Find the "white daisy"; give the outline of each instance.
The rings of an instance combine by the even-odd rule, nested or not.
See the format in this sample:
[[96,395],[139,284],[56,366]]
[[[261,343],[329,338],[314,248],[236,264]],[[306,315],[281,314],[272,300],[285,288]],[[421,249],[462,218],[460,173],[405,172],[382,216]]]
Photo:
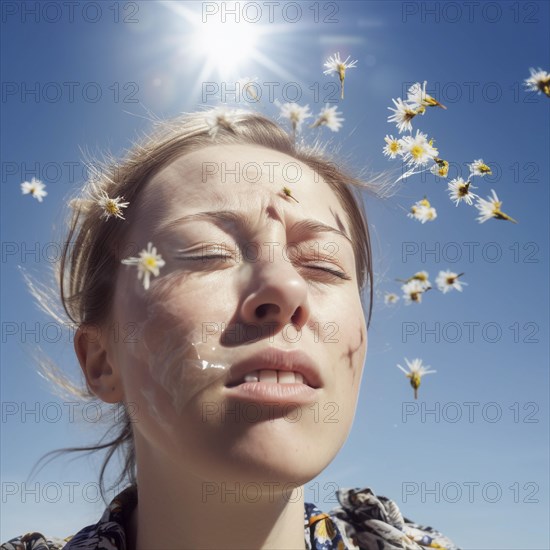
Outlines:
[[402,154],[402,140],[393,137],[393,135],[386,135],[384,139],[386,143],[383,149],[384,155],[388,156],[392,159],[396,158],[397,156]]
[[500,210],[502,203],[498,198],[495,191],[492,188],[492,197],[488,196],[487,200],[478,197],[475,207],[479,210],[480,214],[477,219],[481,223],[493,218],[510,221],[514,223],[518,222]]
[[209,134],[213,139],[217,136],[218,131],[222,128],[233,132],[233,123],[235,122],[238,111],[230,109],[224,105],[210,109],[205,116],[205,121],[209,128]]
[[395,113],[387,118],[388,122],[395,122],[400,133],[407,131],[412,131],[412,126],[411,121],[419,113],[415,110],[407,103],[405,103],[400,97],[396,100],[392,98],[392,101],[396,108],[389,107],[387,108]]
[[405,304],[409,305],[414,302],[417,303],[421,303],[422,299],[422,294],[426,291],[432,287],[426,287],[424,283],[417,279],[413,279],[401,286],[404,296]]
[[97,203],[103,211],[101,215],[102,219],[104,217],[106,222],[111,216],[116,217],[121,219],[125,219],[122,214],[122,208],[127,208],[130,202],[121,202],[125,197],[116,197],[112,199],[108,195],[104,190],[99,190],[99,196],[96,200]]
[[447,177],[449,169],[449,162],[436,157],[432,160],[436,163],[431,167],[430,172],[435,175],[439,177]]
[[479,159],[468,165],[471,175],[476,175],[483,176],[487,174],[492,175],[491,169],[488,165],[484,163],[482,159]]
[[427,81],[424,81],[422,86],[419,81],[414,84],[409,88],[407,96],[407,102],[415,109],[421,109],[427,106],[438,106],[446,110],[446,107],[433,98],[433,97],[426,93],[426,87]]
[[302,125],[306,119],[313,116],[309,109],[309,105],[301,106],[294,102],[289,102],[281,105],[276,99],[276,103],[280,109],[280,116],[287,119],[291,122],[293,133],[294,134],[301,131]]
[[337,132],[341,127],[344,119],[338,116],[342,114],[341,112],[337,111],[337,106],[328,107],[328,103],[321,111],[317,119],[310,127],[313,128],[323,125],[326,125],[331,131]]
[[470,181],[465,182],[462,177],[458,177],[448,182],[448,189],[451,200],[456,201],[456,207],[462,201],[466,202],[469,206],[473,204],[473,198],[479,198],[477,194],[471,192],[470,189],[476,189],[476,187],[472,186]]
[[153,247],[151,242],[149,242],[146,249],[142,250],[139,254],[139,257],[133,257],[121,260],[121,263],[128,265],[136,265],[138,268],[138,278],[140,281],[143,277],[144,289],[148,290],[150,283],[150,279],[151,273],[154,277],[159,275],[159,269],[165,265],[165,263],[160,254],[157,254],[156,247]]
[[236,81],[239,86],[241,100],[246,94],[246,97],[255,102],[260,101],[257,93],[256,88],[253,84],[258,81],[258,77],[243,77]]
[[30,182],[26,181],[21,183],[21,189],[23,194],[30,194],[40,202],[42,202],[44,197],[48,194],[45,190],[45,184],[40,180],[34,177],[33,177]]
[[346,70],[352,68],[356,68],[356,63],[359,61],[357,60],[348,63],[350,56],[347,57],[345,61],[341,61],[339,51],[334,55],[330,56],[324,64],[325,69],[324,74],[329,75],[333,73],[337,73],[338,74],[341,86],[341,99],[344,99],[344,86],[345,74]]
[[411,218],[419,221],[423,224],[428,221],[433,221],[437,216],[437,212],[435,208],[431,206],[428,200],[425,198],[419,201],[418,201],[411,207],[410,212],[406,215]]
[[438,150],[433,147],[433,139],[428,142],[427,135],[418,130],[417,131],[415,136],[405,136],[402,140],[402,144],[404,155],[404,159],[408,165],[420,166],[424,166],[431,160],[438,156]]
[[531,76],[524,81],[524,85],[531,91],[535,91],[539,94],[542,92],[550,98],[550,74],[547,72],[539,68],[538,69],[530,68]]
[[417,358],[412,360],[410,363],[406,357],[405,361],[409,370],[405,370],[402,366],[398,364],[397,367],[404,372],[406,376],[410,379],[410,383],[414,390],[415,399],[417,399],[417,393],[421,383],[421,378],[426,375],[432,373],[438,372],[434,370],[429,370],[429,366],[422,366],[422,359]]
[[405,282],[408,282],[414,280],[416,280],[420,282],[425,290],[427,290],[431,288],[431,284],[429,280],[429,275],[427,271],[421,271],[416,273]]
[[446,293],[454,288],[455,289],[461,292],[463,285],[467,286],[467,283],[458,280],[464,273],[458,274],[449,270],[443,270],[439,272],[439,273],[435,281],[438,288],[441,292]]
[[393,293],[386,293],[384,297],[384,303],[387,305],[391,304],[395,304],[399,299],[399,297],[397,294]]

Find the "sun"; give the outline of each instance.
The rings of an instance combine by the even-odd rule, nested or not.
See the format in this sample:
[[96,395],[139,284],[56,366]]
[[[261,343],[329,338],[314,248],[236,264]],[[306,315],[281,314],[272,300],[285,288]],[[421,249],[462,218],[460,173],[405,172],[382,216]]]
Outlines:
[[255,25],[248,23],[210,23],[199,26],[191,38],[193,56],[201,56],[206,64],[222,78],[239,70],[240,66],[253,58],[256,50],[260,33]]

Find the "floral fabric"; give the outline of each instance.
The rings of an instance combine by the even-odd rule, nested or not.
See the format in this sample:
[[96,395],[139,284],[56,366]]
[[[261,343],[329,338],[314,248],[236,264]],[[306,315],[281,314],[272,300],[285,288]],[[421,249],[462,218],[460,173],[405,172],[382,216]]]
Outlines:
[[[311,503],[305,503],[304,518],[304,531],[306,550],[421,550],[427,548],[434,548],[442,550],[460,550],[452,541],[431,527],[421,526],[403,517],[396,503],[383,496],[376,496],[370,488],[342,489],[335,492],[340,505],[327,513],[323,512]],[[98,523],[84,528],[74,535],[63,539],[52,538],[36,532],[17,537],[1,545],[0,550],[127,550],[124,525],[137,504],[137,486],[129,486],[115,497],[105,510]]]

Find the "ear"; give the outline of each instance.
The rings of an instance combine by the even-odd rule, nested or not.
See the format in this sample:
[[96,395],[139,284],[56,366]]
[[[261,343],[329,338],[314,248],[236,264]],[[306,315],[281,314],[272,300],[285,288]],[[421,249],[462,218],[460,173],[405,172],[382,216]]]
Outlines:
[[108,403],[116,403],[123,401],[123,390],[120,376],[118,370],[109,362],[104,340],[101,329],[94,325],[81,324],[75,334],[74,343],[74,348],[89,389],[101,400]]

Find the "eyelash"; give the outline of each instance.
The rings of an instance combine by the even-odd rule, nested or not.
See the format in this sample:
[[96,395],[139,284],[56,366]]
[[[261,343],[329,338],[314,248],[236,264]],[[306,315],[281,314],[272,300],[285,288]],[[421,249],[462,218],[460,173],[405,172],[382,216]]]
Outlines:
[[[334,269],[329,268],[325,268],[317,266],[307,266],[311,269],[313,269],[326,272],[326,273],[343,280],[351,280],[352,278],[342,271]],[[222,259],[226,260],[232,257],[229,256],[221,255],[212,255],[190,256],[179,255],[175,258],[183,260],[199,260],[218,259]]]

